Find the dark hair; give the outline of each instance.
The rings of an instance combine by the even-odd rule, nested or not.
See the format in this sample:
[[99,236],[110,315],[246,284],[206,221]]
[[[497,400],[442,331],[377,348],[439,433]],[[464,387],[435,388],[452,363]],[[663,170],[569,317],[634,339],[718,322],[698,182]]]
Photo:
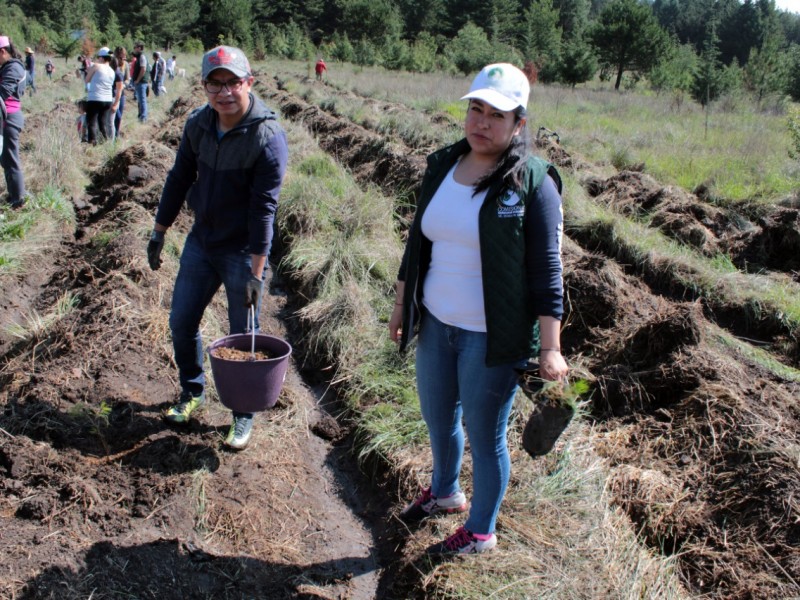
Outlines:
[[116,71],[119,67],[119,65],[118,61],[116,57],[112,55],[110,55],[107,57],[107,61],[109,65],[112,69]]
[[117,46],[114,51],[114,56],[118,58],[119,59],[126,60],[127,56],[127,52],[125,48],[121,46]]
[[[509,187],[519,189],[522,183],[522,177],[527,158],[531,152],[531,143],[526,121],[522,126],[518,134],[512,137],[511,142],[508,147],[500,157],[494,169],[479,179],[475,185],[473,196],[487,189],[497,182],[502,182]],[[513,112],[516,124],[526,117],[526,109],[519,105]]]
[[9,54],[12,58],[21,59],[22,57],[20,53],[16,50],[9,37],[9,42],[8,46],[5,46]]

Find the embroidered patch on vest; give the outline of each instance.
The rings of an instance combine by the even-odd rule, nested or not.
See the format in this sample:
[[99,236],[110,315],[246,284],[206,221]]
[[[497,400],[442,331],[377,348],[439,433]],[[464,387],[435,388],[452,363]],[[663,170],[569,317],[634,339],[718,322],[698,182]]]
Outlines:
[[510,190],[506,190],[498,197],[497,201],[498,209],[497,214],[498,218],[516,218],[524,216],[525,212],[525,207],[519,196],[514,192]]

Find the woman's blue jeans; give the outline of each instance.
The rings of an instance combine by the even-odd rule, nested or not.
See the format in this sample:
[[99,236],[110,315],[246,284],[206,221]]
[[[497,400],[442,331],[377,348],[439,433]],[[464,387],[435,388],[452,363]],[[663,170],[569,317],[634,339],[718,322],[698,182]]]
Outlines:
[[[246,295],[246,284],[251,274],[251,255],[245,252],[231,252],[219,254],[208,253],[202,248],[194,235],[190,233],[187,237],[180,261],[180,265],[174,288],[169,323],[172,334],[175,359],[178,368],[180,385],[183,391],[189,391],[194,396],[200,395],[205,389],[205,375],[203,367],[204,351],[200,328],[200,324],[206,308],[221,285],[225,288],[228,307],[229,330],[231,334],[246,333],[249,308],[245,307]],[[255,311],[257,331],[260,302]]]
[[507,443],[507,425],[516,390],[517,377],[512,364],[493,367],[485,366],[487,333],[469,331],[442,323],[427,311],[423,312],[416,353],[416,374],[422,414],[429,430],[433,459],[432,493],[442,498],[460,490],[459,479],[465,442],[462,418],[469,439],[473,466],[473,495],[466,528],[474,533],[489,534],[494,532],[497,515],[508,484],[510,473],[510,460]]

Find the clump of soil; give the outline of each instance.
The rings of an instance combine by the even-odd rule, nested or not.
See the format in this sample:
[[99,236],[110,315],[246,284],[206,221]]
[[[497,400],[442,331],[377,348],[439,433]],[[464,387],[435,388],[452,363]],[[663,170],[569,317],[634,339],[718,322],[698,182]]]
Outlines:
[[255,350],[254,352],[227,347],[217,347],[210,351],[214,357],[226,360],[245,362],[251,362],[263,360],[268,360],[276,358],[276,355],[263,350]]

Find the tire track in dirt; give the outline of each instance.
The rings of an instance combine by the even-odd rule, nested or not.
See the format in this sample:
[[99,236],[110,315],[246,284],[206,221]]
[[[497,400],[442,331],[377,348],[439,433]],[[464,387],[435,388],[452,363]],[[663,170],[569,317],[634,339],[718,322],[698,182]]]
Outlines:
[[[4,557],[0,578],[0,596],[26,598],[84,598],[101,593],[149,598],[240,597],[279,598],[374,598],[381,574],[378,558],[379,531],[368,520],[377,518],[357,472],[339,465],[346,459],[338,449],[310,432],[327,418],[316,396],[292,366],[276,408],[259,416],[250,449],[238,454],[225,451],[222,442],[230,415],[215,402],[186,428],[172,429],[164,424],[160,414],[178,392],[166,326],[166,310],[176,266],[171,258],[158,273],[147,269],[144,254],[145,237],[173,154],[167,145],[152,141],[131,147],[116,155],[96,174],[85,198],[75,200],[79,224],[74,241],[67,241],[52,259],[55,268],[35,301],[46,306],[66,292],[77,299],[75,308],[39,335],[15,344],[2,355],[0,391],[0,543]],[[285,337],[286,297],[275,280],[265,303],[270,309],[262,315],[262,330]],[[152,129],[171,146],[193,100],[177,100],[169,127]],[[217,297],[206,315],[211,327],[226,320],[224,301]],[[184,213],[174,229],[185,232],[191,223]]]
[[[568,238],[564,248],[565,280],[569,298],[562,340],[570,355],[580,358],[593,376],[592,418],[597,422],[596,448],[612,465],[611,489],[613,501],[624,509],[653,549],[675,557],[687,588],[710,598],[774,598],[799,594],[800,564],[795,551],[800,535],[796,497],[800,497],[800,481],[795,456],[800,428],[800,385],[756,363],[747,353],[725,341],[718,326],[705,315],[714,316],[722,307],[704,311],[705,298],[676,303],[674,293],[663,294],[664,285],[652,286],[637,273],[627,273],[604,247],[589,245],[611,256],[589,252]],[[398,141],[389,144],[363,128],[328,114],[284,92],[263,84],[258,91],[278,104],[286,117],[301,121],[318,136],[320,145],[352,170],[362,184],[378,184],[390,194],[401,194],[419,182],[424,164]],[[396,175],[373,169],[384,160],[375,151],[390,146],[388,163],[400,165]],[[693,240],[695,224],[679,226],[664,216],[665,228]],[[692,217],[710,231],[704,220],[721,217],[710,209]],[[581,163],[561,151],[561,165]],[[606,201],[612,202],[615,187],[609,182]]]

